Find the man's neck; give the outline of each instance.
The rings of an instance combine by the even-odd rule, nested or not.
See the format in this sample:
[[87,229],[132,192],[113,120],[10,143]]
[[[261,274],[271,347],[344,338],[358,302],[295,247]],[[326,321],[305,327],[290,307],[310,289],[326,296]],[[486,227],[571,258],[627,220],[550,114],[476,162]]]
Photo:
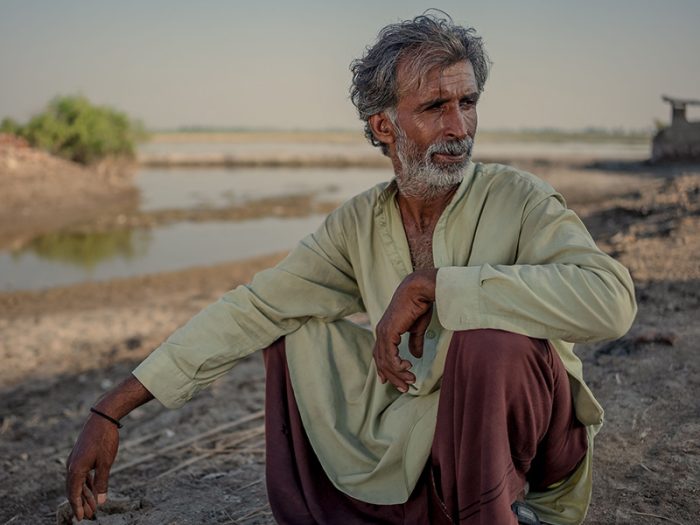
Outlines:
[[[435,193],[429,197],[416,197],[403,195],[400,190],[397,194],[397,202],[401,211],[401,215],[405,226],[411,227],[419,231],[432,230],[440,216],[451,200],[460,184],[453,185],[455,186],[448,187],[442,192]],[[406,223],[410,221],[411,225]]]

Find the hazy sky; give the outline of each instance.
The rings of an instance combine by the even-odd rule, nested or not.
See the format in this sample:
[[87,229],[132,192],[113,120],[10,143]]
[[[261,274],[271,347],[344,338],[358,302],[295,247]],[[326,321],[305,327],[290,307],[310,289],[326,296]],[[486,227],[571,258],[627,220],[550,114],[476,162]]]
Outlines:
[[348,97],[350,60],[361,54],[383,25],[418,14],[429,7],[442,8],[458,22],[474,26],[484,38],[494,65],[479,109],[480,125],[486,128],[554,127],[571,128],[594,126],[636,129],[653,127],[654,119],[668,120],[670,111],[660,99],[662,93],[700,99],[700,0],[587,0],[537,0],[519,1],[473,0],[422,2],[407,0],[393,2],[373,0],[333,1],[140,1],[0,0],[0,117],[28,118],[56,94],[83,93],[95,102],[111,104],[143,120],[150,129],[190,125],[292,128],[361,128]]

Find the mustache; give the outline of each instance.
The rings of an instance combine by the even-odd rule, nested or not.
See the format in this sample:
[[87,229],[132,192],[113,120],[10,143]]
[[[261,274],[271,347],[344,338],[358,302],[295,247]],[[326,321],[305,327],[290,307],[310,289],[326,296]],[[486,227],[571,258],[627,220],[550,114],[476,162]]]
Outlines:
[[469,137],[461,140],[438,141],[429,146],[426,152],[426,156],[428,158],[434,154],[461,155],[465,154],[470,157],[473,147],[473,139]]

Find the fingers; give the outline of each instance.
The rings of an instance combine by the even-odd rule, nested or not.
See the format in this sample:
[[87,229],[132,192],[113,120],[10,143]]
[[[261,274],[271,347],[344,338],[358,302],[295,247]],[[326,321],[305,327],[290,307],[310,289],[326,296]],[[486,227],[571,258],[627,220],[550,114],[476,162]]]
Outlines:
[[108,489],[109,466],[98,464],[95,469],[95,475],[93,485],[93,489],[97,496],[97,503],[101,505],[106,501]]
[[95,492],[96,480],[93,480],[93,473],[82,474],[84,473],[69,472],[67,480],[67,486],[68,498],[75,518],[79,521],[85,518],[89,519],[95,516],[98,504],[102,504],[106,499],[106,488],[104,493],[95,497]]
[[82,520],[84,516],[82,493],[82,489],[85,479],[85,473],[78,473],[69,471],[66,482],[68,499],[74,515],[78,521]]
[[423,354],[424,338],[424,332],[422,333],[411,333],[409,337],[409,350],[414,357],[421,358]]
[[[105,468],[95,467],[95,473],[91,472],[88,475],[86,484],[92,493],[96,498],[97,506],[101,505],[105,503],[107,498],[107,479],[109,472],[109,468]],[[104,474],[104,480],[100,479]]]
[[422,357],[424,345],[424,335],[427,330],[432,318],[432,305],[426,312],[417,319],[409,331],[409,350],[411,354],[418,358]]
[[92,492],[88,487],[85,482],[82,487],[82,504],[85,515],[88,518],[92,518],[95,514],[97,507],[97,502]]
[[383,384],[388,381],[402,393],[407,392],[409,385],[415,383],[415,376],[409,370],[412,365],[410,361],[400,359],[397,346],[391,345],[389,351],[383,344],[376,343],[374,355],[379,378]]
[[411,373],[407,371],[397,372],[390,371],[386,374],[389,382],[402,393],[406,393],[408,391],[409,385],[415,383],[415,376]]

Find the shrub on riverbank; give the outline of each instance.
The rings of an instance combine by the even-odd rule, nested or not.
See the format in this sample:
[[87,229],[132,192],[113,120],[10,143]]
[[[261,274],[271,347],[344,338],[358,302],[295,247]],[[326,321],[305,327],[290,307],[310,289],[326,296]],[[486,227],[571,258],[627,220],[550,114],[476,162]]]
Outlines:
[[53,154],[78,163],[89,164],[108,157],[133,157],[136,143],[146,137],[143,126],[137,121],[131,119],[124,113],[109,107],[93,105],[85,96],[63,96],[54,98],[43,112],[31,118],[26,124],[22,125],[11,119],[4,119],[0,125],[0,132],[10,133],[26,139],[32,146],[43,149]]

